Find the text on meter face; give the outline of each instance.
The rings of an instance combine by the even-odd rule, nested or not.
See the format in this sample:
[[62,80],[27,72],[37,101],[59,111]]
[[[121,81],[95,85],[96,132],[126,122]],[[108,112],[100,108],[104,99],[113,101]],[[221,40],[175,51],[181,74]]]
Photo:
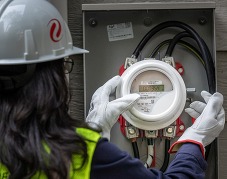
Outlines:
[[171,82],[167,76],[166,76],[162,73],[158,71],[146,71],[140,74],[133,80],[130,93],[138,93],[140,96],[140,98],[134,107],[141,112],[148,114],[152,112],[153,107],[154,107],[156,102],[162,97],[174,89]]

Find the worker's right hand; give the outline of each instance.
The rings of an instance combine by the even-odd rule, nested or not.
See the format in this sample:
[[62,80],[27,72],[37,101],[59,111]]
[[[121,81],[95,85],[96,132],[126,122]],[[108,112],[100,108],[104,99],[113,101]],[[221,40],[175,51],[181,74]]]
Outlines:
[[100,132],[103,137],[110,139],[110,131],[113,126],[116,122],[120,114],[121,114],[127,110],[131,109],[135,103],[139,100],[140,96],[139,94],[129,94],[117,99],[111,99],[111,96],[115,98],[115,94],[116,88],[120,82],[121,80],[120,76],[115,76],[104,84],[104,85],[97,89],[93,95],[92,98],[90,106],[91,106],[86,121],[89,126],[95,129]]
[[192,117],[196,119],[194,123],[191,127],[187,128],[183,135],[179,138],[179,140],[172,145],[169,151],[170,152],[176,152],[180,147],[183,143],[194,143],[199,145],[204,156],[205,154],[205,150],[204,148],[211,143],[215,138],[219,136],[220,132],[223,130],[225,122],[225,113],[223,107],[222,108],[223,102],[223,95],[217,92],[212,95],[205,91],[201,91],[201,95],[204,99],[206,103],[200,102],[201,101],[196,101],[191,103],[189,108],[185,109],[185,113],[186,112]]

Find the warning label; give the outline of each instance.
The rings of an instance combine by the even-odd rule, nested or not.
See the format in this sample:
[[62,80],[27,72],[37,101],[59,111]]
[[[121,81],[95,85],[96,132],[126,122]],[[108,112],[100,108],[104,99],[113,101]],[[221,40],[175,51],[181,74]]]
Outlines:
[[127,22],[125,23],[121,23],[117,24],[107,25],[107,29],[108,37],[109,41],[116,41],[121,40],[130,39],[134,37],[133,34],[132,24],[131,22]]

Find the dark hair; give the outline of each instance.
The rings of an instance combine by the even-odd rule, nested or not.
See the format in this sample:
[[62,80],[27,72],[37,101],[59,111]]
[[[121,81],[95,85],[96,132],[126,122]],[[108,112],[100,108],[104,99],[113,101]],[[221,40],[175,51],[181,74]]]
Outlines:
[[[82,137],[76,134],[75,127],[85,127],[84,121],[72,119],[68,113],[68,106],[69,98],[67,81],[64,74],[64,64],[62,59],[54,61],[37,64],[35,72],[31,80],[24,86],[18,89],[11,91],[2,91],[0,94],[0,162],[6,166],[10,173],[10,178],[29,178],[38,171],[44,171],[48,178],[68,178],[69,169],[71,158],[73,154],[81,154],[84,160],[83,164],[87,157],[87,149],[86,144]],[[49,153],[44,146],[48,146],[51,152]]]

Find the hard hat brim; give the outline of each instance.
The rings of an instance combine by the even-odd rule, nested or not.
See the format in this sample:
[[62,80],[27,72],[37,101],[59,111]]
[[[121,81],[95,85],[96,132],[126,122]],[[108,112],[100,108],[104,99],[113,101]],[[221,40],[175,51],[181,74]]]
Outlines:
[[27,60],[22,58],[18,59],[17,58],[7,59],[0,59],[0,65],[14,65],[31,64],[41,63],[45,62],[57,60],[68,56],[73,55],[89,53],[89,51],[74,46],[70,49],[66,49],[64,53],[63,54],[55,55],[48,55],[40,57],[41,58]]
[[89,51],[87,51],[87,50],[76,47],[73,47],[73,51],[76,52],[73,54],[80,54],[89,53]]

